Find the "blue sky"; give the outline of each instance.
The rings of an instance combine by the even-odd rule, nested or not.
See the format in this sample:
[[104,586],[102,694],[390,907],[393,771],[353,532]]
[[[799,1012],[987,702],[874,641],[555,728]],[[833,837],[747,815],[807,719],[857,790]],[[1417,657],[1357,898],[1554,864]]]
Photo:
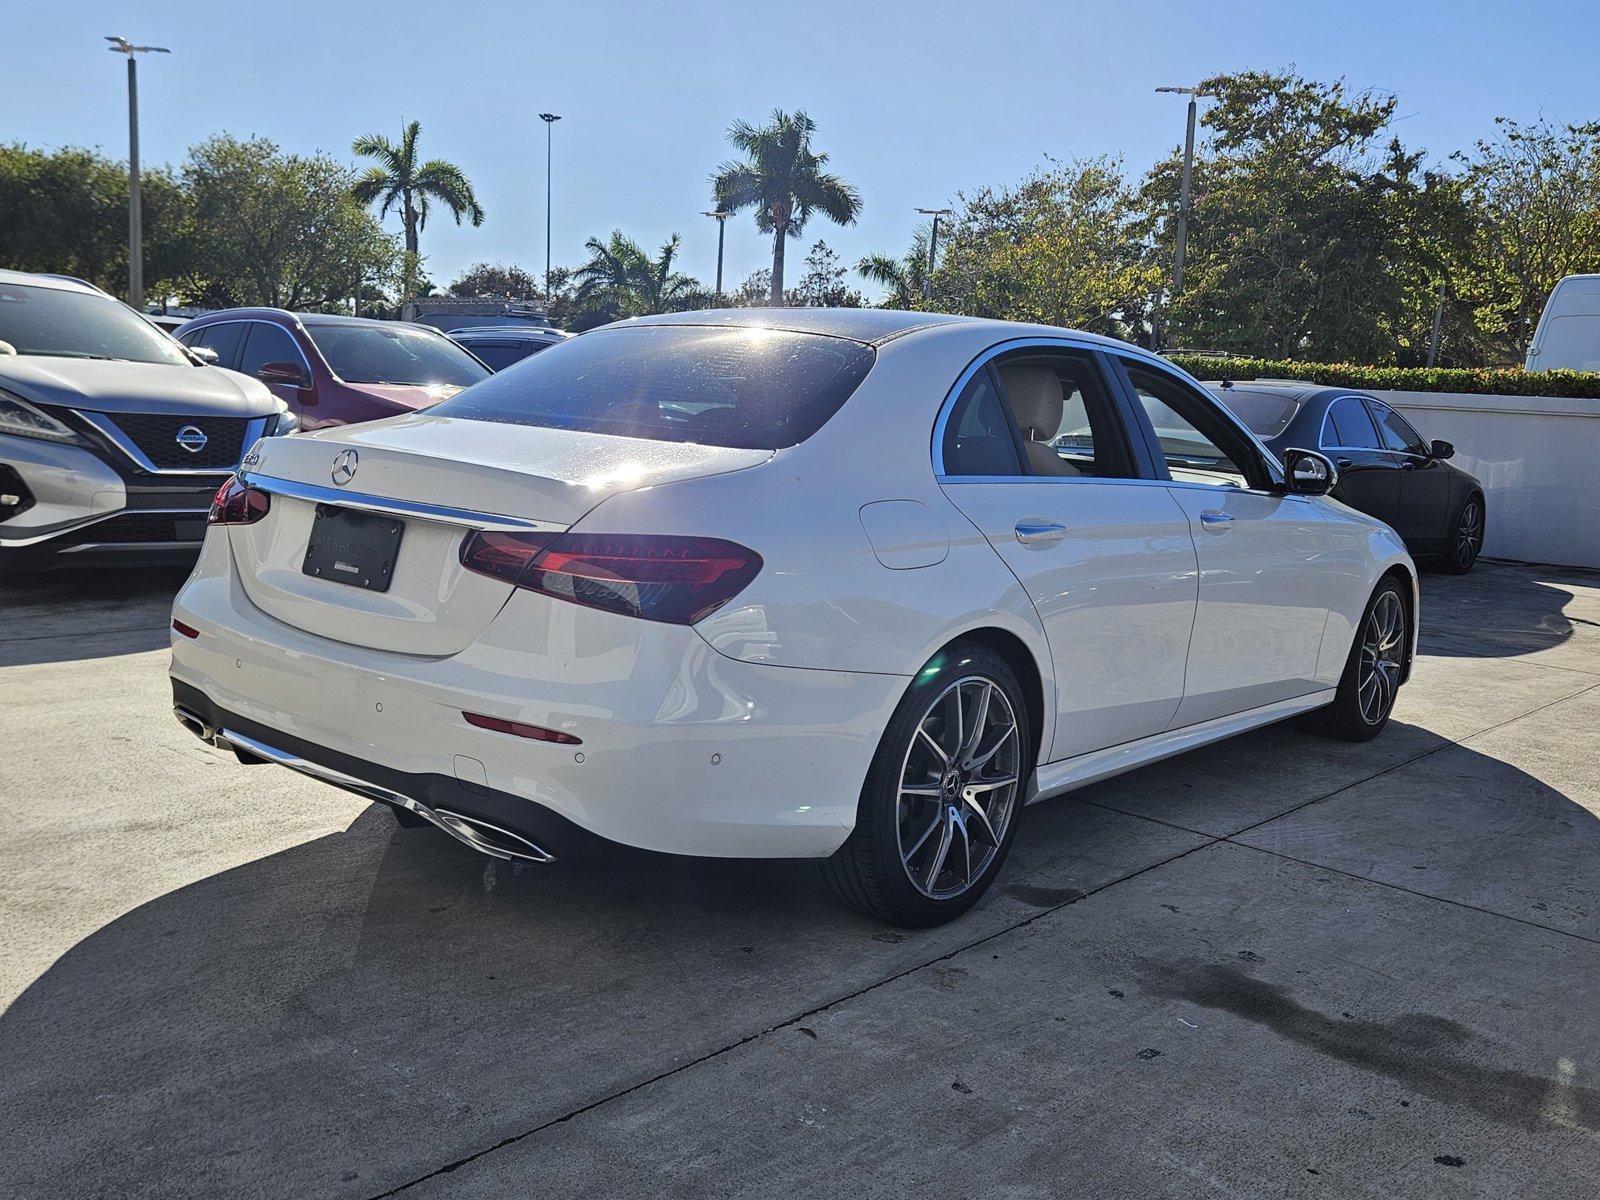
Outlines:
[[[539,269],[544,259],[544,110],[564,114],[555,131],[554,260],[576,263],[584,239],[619,227],[651,247],[676,230],[684,236],[684,268],[710,281],[716,255],[706,176],[729,154],[723,132],[733,117],[759,118],[776,106],[808,110],[836,169],[860,186],[866,205],[857,227],[810,226],[798,253],[820,236],[852,261],[868,251],[903,249],[918,206],[939,206],[966,188],[1020,178],[1044,158],[1119,154],[1138,171],[1182,138],[1182,100],[1152,90],[1233,69],[1295,67],[1305,74],[1398,93],[1401,137],[1439,157],[1490,131],[1493,116],[1599,118],[1600,3],[1559,0],[1528,8],[1468,0],[1356,0],[1347,4],[1114,2],[791,0],[551,3],[331,0],[266,4],[9,0],[0,47],[0,138],[42,146],[87,145],[126,154],[125,74],[99,35],[116,34],[173,49],[140,67],[144,161],[176,162],[189,144],[217,131],[269,137],[291,151],[325,150],[346,159],[352,138],[371,129],[396,134],[403,118],[422,120],[426,152],[458,161],[474,180],[488,220],[476,230],[436,215],[422,241],[431,276],[443,283],[472,261],[508,261]],[[769,246],[746,215],[728,224],[728,286],[767,262]]]

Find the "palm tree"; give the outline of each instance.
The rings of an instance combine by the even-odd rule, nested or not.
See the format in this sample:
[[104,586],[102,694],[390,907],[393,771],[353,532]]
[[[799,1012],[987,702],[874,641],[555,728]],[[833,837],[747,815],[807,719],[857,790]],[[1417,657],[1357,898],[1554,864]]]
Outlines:
[[711,179],[717,209],[731,211],[753,208],[759,231],[772,234],[774,239],[770,302],[774,307],[782,304],[786,237],[800,233],[812,212],[819,212],[840,225],[853,224],[863,203],[855,186],[824,170],[828,154],[813,151],[810,144],[817,125],[801,110],[791,114],[775,108],[770,125],[754,126],[742,120],[732,123],[727,134],[731,144],[746,155],[745,161],[723,163]]
[[928,228],[919,226],[914,232],[911,246],[902,258],[897,259],[885,254],[872,254],[860,259],[855,270],[866,279],[889,289],[889,294],[884,306],[903,309],[914,307],[922,298],[924,283],[927,277]]
[[671,268],[681,245],[681,237],[674,232],[654,258],[649,257],[638,244],[615,229],[606,242],[592,237],[584,244],[590,255],[589,260],[574,272],[577,300],[587,303],[593,302],[598,311],[611,316],[652,314],[667,311],[698,289],[697,281]]
[[415,256],[418,252],[418,233],[425,225],[434,201],[444,206],[460,225],[464,217],[475,227],[481,225],[485,215],[466,176],[458,166],[438,158],[418,164],[417,143],[421,122],[413,121],[405,125],[398,145],[379,133],[357,138],[351,147],[356,155],[377,160],[355,183],[352,194],[363,206],[381,201],[380,219],[398,206],[404,222],[406,253]]

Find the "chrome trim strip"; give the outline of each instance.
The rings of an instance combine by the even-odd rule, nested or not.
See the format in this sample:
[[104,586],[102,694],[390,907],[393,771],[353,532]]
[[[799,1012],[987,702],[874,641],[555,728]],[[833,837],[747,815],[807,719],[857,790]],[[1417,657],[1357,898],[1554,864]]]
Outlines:
[[562,524],[380,496],[333,487],[303,483],[250,472],[240,472],[240,478],[248,485],[266,492],[315,503],[324,503],[411,518],[417,518],[482,530],[560,532],[568,527]]
[[[408,796],[377,784],[313,762],[227,728],[212,729],[196,714],[180,706],[174,706],[179,721],[204,740],[221,749],[237,749],[327,783],[414,813],[468,847],[489,857],[507,861],[526,861],[544,864],[556,862],[555,857],[527,839],[484,821],[445,810],[436,810]],[[479,826],[529,847],[526,852],[505,848],[490,841],[477,830]]]
[[[271,417],[250,418],[246,423],[240,445],[239,456],[232,465],[206,468],[164,468],[156,466],[115,423],[115,414],[81,410],[73,410],[109,440],[141,470],[162,476],[226,475],[237,469],[240,461],[263,435]],[[139,413],[134,415],[167,415],[195,420],[218,419],[238,419],[222,414],[159,414]]]
[[[210,508],[148,508],[144,509],[124,507],[108,513],[96,514],[45,533],[17,539],[8,539],[0,532],[0,549],[20,548],[44,542],[117,517],[132,514],[177,515],[207,516]],[[147,545],[199,545],[195,543],[94,543],[95,546],[108,545],[126,545],[132,547]],[[72,553],[78,548],[72,548],[62,553]]]

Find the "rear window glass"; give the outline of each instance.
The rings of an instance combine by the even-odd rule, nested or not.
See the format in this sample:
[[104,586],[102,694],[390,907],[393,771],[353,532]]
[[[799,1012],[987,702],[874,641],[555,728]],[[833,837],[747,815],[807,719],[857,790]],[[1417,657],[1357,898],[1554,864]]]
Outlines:
[[593,331],[558,344],[429,409],[441,416],[738,448],[779,449],[804,441],[837,411],[871,369],[875,353],[867,346],[837,338],[762,329],[684,326],[646,326]]
[[1264,440],[1269,440],[1283,433],[1298,412],[1301,402],[1298,397],[1265,392],[1236,388],[1212,388],[1214,393],[1248,429]]
[[304,327],[336,375],[346,383],[468,386],[488,376],[487,369],[442,334],[403,326],[327,324],[308,321]]

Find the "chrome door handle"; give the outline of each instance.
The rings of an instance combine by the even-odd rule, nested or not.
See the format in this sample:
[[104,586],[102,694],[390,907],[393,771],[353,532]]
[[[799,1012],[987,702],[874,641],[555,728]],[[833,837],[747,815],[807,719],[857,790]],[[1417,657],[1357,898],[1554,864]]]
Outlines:
[[1028,544],[1047,544],[1057,542],[1065,536],[1067,529],[1063,524],[1024,520],[1015,524],[1015,535],[1019,543]]
[[1218,534],[1225,533],[1233,526],[1235,519],[1232,515],[1221,512],[1202,512],[1199,519],[1203,530],[1209,533]]

